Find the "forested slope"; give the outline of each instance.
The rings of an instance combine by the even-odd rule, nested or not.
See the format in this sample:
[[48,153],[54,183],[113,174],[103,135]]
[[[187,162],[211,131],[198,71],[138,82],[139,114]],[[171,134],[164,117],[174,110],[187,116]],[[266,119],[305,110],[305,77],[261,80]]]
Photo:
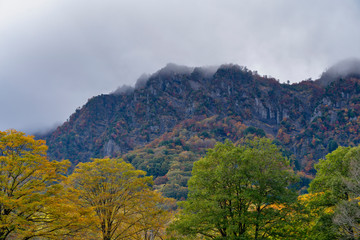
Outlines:
[[[92,97],[83,107],[78,109],[64,124],[45,137],[49,146],[49,156],[56,159],[70,159],[74,164],[87,161],[92,157],[123,157],[137,167],[146,171],[157,178],[159,187],[166,182],[176,178],[177,198],[184,196],[186,191],[184,183],[189,176],[192,163],[205,153],[207,148],[212,147],[216,141],[223,141],[229,139],[235,142],[250,134],[272,137],[277,144],[282,146],[284,154],[291,158],[294,165],[307,178],[314,173],[313,163],[340,145],[346,146],[359,144],[360,102],[360,78],[358,74],[350,73],[334,75],[334,67],[317,81],[308,80],[293,84],[282,84],[275,79],[260,75],[246,68],[235,65],[224,65],[215,70],[211,68],[189,68],[170,64],[148,77],[139,79],[135,88],[123,87],[113,93]],[[173,196],[174,192],[167,195]]]

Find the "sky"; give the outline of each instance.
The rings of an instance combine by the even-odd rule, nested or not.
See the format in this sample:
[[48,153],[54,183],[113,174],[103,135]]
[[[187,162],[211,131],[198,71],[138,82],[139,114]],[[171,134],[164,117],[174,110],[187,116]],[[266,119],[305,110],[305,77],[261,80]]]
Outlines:
[[255,70],[260,74],[274,77],[282,82],[289,81],[293,83],[309,78],[316,79],[334,63],[347,58],[360,58],[360,1],[354,0],[145,0],[0,0],[0,106],[1,110],[0,131],[12,128],[31,134],[40,131],[46,131],[66,121],[77,108],[83,106],[91,96],[110,93],[124,84],[132,86],[143,73],[153,73],[164,67],[168,63],[190,66],[210,66],[233,63]]

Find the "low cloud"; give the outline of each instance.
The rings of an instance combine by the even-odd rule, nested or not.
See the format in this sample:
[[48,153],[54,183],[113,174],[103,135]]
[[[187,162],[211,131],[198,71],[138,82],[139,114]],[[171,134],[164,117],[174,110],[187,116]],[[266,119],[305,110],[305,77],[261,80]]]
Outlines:
[[135,84],[135,89],[140,89],[145,87],[147,82],[151,76],[150,74],[145,74],[145,73],[141,75],[137,80]]
[[190,74],[193,70],[194,68],[186,66],[174,64],[175,63],[168,63],[165,67],[161,69],[156,73],[154,75],[158,74],[161,75],[171,75],[175,73],[178,74]]
[[350,58],[341,61],[332,66],[322,74],[322,78],[325,77],[338,78],[342,77],[346,77],[349,75],[360,75],[360,59],[356,58]]
[[211,78],[216,72],[219,68],[219,66],[208,66],[204,67],[197,67],[193,70],[199,72],[200,74],[206,78]]
[[131,94],[134,90],[134,88],[130,86],[126,85],[122,85],[124,86],[119,87],[113,92],[110,94],[119,95],[126,94],[124,95]]
[[277,0],[272,1],[256,0],[251,1],[227,0],[223,1],[209,0],[192,1],[188,0],[163,1],[157,0],[140,1],[136,0],[73,1],[69,0],[56,1],[36,0],[29,2],[22,0],[2,0],[0,6],[0,86],[3,91],[0,97],[0,107],[3,113],[0,122],[0,129],[14,128],[30,132],[36,129],[49,127],[56,123],[65,121],[76,108],[86,103],[87,99],[99,94],[110,93],[123,84],[140,88],[145,81],[136,81],[142,72],[154,73],[170,62],[186,66],[219,66],[225,63],[239,64],[264,75],[270,75],[284,82],[288,80],[296,82],[309,78],[317,79],[324,70],[334,62],[353,56],[360,59],[360,29],[357,24],[360,20],[360,4],[358,0],[331,0],[299,1]]
[[322,74],[320,79],[319,80],[321,85],[325,86],[334,81],[340,78],[344,78],[354,76],[360,77],[360,59],[356,58],[350,58],[343,60],[333,65],[325,71]]

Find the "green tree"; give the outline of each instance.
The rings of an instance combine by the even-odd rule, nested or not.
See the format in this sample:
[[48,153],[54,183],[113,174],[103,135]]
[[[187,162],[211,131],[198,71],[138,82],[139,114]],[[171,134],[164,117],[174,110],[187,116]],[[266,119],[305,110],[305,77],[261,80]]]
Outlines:
[[332,139],[331,139],[328,144],[328,152],[330,153],[338,148],[338,145],[336,141]]
[[348,178],[349,173],[350,157],[349,153],[355,151],[348,147],[339,147],[334,151],[326,155],[325,159],[320,159],[318,164],[314,166],[317,171],[315,179],[310,183],[309,192],[313,193],[317,193],[321,192],[325,193],[327,200],[327,205],[331,204],[334,205],[341,200],[345,200],[349,199],[349,194],[350,192],[343,179]]
[[321,159],[315,166],[317,173],[316,178],[310,183],[309,192],[314,194],[318,194],[318,197],[312,199],[312,205],[317,211],[317,219],[313,220],[317,223],[314,227],[312,232],[318,237],[312,239],[359,239],[360,209],[359,203],[360,191],[360,146],[356,147],[340,147],[327,155],[325,159]]
[[69,184],[73,189],[74,192],[78,195],[82,205],[94,208],[96,219],[95,225],[100,239],[107,240],[132,239],[155,239],[161,236],[162,230],[169,220],[171,216],[171,212],[164,208],[171,203],[171,200],[162,197],[160,193],[152,190],[152,177],[147,177],[145,172],[140,170],[135,170],[131,164],[125,162],[121,159],[94,159],[90,162],[78,164],[74,172],[69,177]]
[[270,236],[280,238],[284,231],[280,231],[285,223],[284,219],[290,212],[289,204],[293,203],[296,199],[296,194],[289,188],[289,184],[295,181],[295,176],[289,165],[289,161],[283,157],[279,149],[266,138],[257,138],[248,141],[242,146],[236,146],[228,141],[223,144],[217,143],[214,149],[210,149],[205,157],[194,163],[192,175],[189,181],[189,198],[180,205],[184,208],[171,228],[185,235],[202,236],[208,239],[264,239]]
[[[70,201],[71,195],[67,194],[60,182],[65,179],[64,175],[69,165],[68,161],[59,162],[55,161],[48,161],[46,154],[47,147],[44,140],[35,140],[32,136],[28,136],[23,133],[13,130],[9,130],[5,132],[0,132],[0,239],[25,239],[38,238],[63,239],[67,236],[74,238],[79,231],[84,228],[88,218],[87,212],[85,209],[77,207]],[[76,213],[72,210],[79,209]]]

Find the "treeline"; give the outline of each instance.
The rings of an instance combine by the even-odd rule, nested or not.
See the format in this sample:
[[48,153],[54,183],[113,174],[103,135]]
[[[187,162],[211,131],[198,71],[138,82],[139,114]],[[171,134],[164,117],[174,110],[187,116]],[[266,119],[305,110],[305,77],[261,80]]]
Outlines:
[[20,132],[11,130],[4,132],[0,132],[0,239],[101,239],[105,240],[124,239],[161,239],[164,234],[165,225],[173,218],[170,210],[174,205],[174,201],[163,197],[160,193],[152,190],[152,177],[148,177],[144,171],[137,170],[130,164],[125,162],[121,159],[94,159],[90,162],[78,164],[73,172],[68,176],[69,161],[49,161],[46,155],[47,147],[44,140],[37,140]]
[[360,239],[360,147],[340,147],[329,154],[315,166],[317,173],[308,190],[309,194],[299,195],[298,188],[299,177],[295,173],[289,161],[279,149],[270,139],[254,137],[236,145],[229,141],[216,144],[214,148],[208,150],[206,156],[195,162],[188,183],[188,198],[180,203],[178,210],[173,199],[163,197],[159,192],[153,189],[152,177],[121,159],[94,159],[86,163],[78,163],[73,172],[69,173],[70,161],[49,161],[46,154],[47,148],[44,141],[35,139],[15,130],[0,132],[0,239],[101,239],[106,240],[129,239],[149,240],[162,239],[328,239]]
[[331,239],[360,239],[360,147],[340,147],[328,155],[315,166],[317,173],[308,190],[308,194],[298,195],[297,187],[298,177],[294,172],[288,161],[270,139],[262,138],[255,138],[237,146],[230,142],[218,143],[214,148],[209,150],[205,157],[194,163],[192,175],[189,181],[189,192],[188,199],[180,203],[181,209],[179,214],[169,229],[178,234],[175,239],[306,239],[310,240]]

